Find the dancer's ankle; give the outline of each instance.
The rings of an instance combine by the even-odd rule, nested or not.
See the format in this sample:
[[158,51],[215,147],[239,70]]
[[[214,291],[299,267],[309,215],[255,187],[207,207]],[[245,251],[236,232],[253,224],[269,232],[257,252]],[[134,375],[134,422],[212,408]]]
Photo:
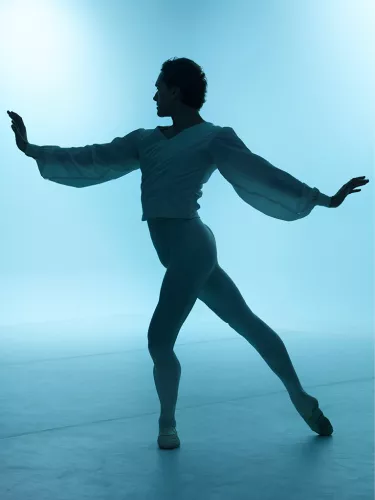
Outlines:
[[176,422],[174,418],[168,417],[160,417],[159,420],[159,429],[164,429],[174,427],[176,427]]
[[292,386],[287,386],[286,388],[291,398],[292,397],[297,397],[302,395],[306,395],[306,393],[301,385],[297,385]]

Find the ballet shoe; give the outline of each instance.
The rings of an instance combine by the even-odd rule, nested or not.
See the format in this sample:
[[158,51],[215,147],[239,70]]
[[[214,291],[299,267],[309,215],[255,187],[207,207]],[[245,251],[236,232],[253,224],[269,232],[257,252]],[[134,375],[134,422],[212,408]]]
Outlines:
[[169,428],[164,428],[160,429],[158,439],[158,444],[160,449],[171,449],[178,448],[180,445],[180,441],[175,427],[167,427]]
[[320,409],[319,406],[318,400],[315,398],[306,394],[313,402],[313,408],[309,410],[302,410],[300,405],[297,403],[296,405],[297,398],[292,399],[293,404],[295,405],[296,409],[300,415],[311,429],[318,434],[322,436],[331,436],[333,432],[333,427],[331,423],[327,417],[323,413]]

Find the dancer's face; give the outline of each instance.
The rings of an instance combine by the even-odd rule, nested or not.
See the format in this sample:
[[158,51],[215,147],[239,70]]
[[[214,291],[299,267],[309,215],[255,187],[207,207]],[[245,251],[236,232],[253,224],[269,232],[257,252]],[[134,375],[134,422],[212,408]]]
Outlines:
[[180,93],[180,89],[176,87],[169,89],[165,84],[162,79],[162,75],[159,75],[158,79],[156,83],[157,90],[155,94],[153,100],[158,104],[157,112],[158,116],[163,117],[167,117],[171,116],[175,114],[181,104],[179,97]]

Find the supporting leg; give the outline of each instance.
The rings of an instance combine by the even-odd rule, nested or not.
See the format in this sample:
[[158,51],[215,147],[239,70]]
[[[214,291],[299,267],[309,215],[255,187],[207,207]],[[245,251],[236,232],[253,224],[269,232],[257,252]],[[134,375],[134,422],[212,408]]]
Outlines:
[[214,249],[204,252],[187,252],[180,259],[175,258],[169,265],[166,271],[161,288],[159,301],[150,323],[148,334],[148,346],[150,354],[154,362],[153,374],[160,403],[160,409],[159,428],[162,429],[176,426],[175,414],[181,371],[181,366],[173,349],[179,332],[183,324],[198,298],[198,294],[216,264],[216,254]]
[[153,372],[155,384],[160,403],[159,429],[171,427],[176,427],[175,413],[178,396],[178,392],[181,375],[181,365],[176,355],[173,351],[160,356],[154,356],[154,363]]

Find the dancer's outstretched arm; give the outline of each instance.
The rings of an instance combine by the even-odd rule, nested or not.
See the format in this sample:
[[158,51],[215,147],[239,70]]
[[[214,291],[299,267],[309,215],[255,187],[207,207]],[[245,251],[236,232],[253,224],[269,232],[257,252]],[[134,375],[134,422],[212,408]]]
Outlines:
[[288,173],[274,166],[262,157],[251,152],[231,127],[223,127],[210,143],[210,149],[211,159],[221,173],[232,185],[237,194],[247,203],[268,216],[287,221],[294,221],[307,216],[315,206],[321,206],[334,208],[340,205],[347,195],[359,191],[355,189],[368,183],[364,176],[352,179],[341,188],[336,195],[330,197],[300,181]]
[[109,181],[123,176],[139,168],[138,142],[143,129],[138,129],[124,136],[115,138],[112,142],[104,144],[96,144],[79,147],[64,148],[57,146],[38,146],[29,143],[26,128],[22,118],[16,113],[7,111],[12,121],[12,128],[14,132],[18,148],[28,156],[36,159],[41,176],[48,180],[65,185],[75,187],[85,187]]

